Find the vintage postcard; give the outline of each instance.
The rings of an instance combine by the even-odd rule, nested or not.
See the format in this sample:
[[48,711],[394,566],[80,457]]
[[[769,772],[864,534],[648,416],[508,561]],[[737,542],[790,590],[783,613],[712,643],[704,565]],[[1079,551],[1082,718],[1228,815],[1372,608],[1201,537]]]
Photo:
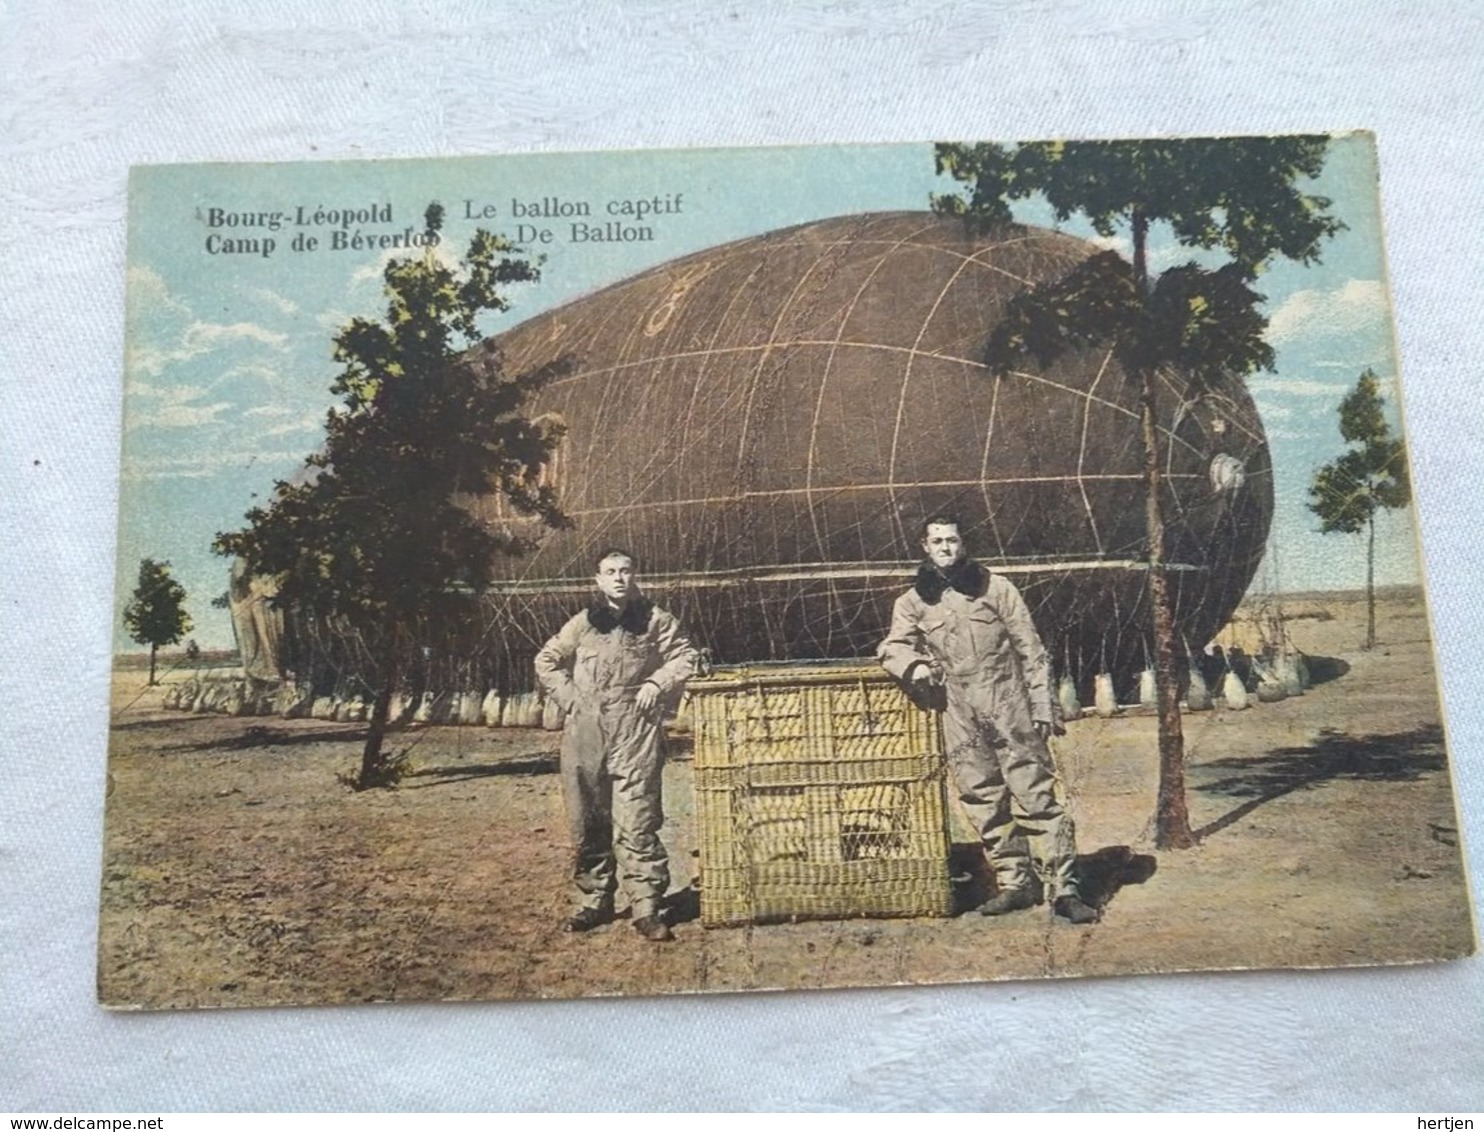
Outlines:
[[538,998],[924,983],[1257,967],[1326,967],[1449,960],[1476,948],[1419,564],[1382,243],[1374,138],[1346,135],[551,154],[430,160],[135,168],[130,190],[122,491],[98,983],[104,1005],[155,1008],[404,1000]]

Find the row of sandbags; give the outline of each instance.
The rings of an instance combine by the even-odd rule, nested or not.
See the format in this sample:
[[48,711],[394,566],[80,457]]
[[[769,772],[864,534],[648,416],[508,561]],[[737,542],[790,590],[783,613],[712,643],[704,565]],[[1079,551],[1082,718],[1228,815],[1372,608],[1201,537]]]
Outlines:
[[416,701],[408,693],[394,697],[389,712],[389,722],[398,722],[410,715],[413,722],[463,726],[512,727],[542,727],[548,730],[560,730],[563,716],[554,701],[544,701],[538,692],[515,693],[505,697],[493,689],[481,695],[478,691],[426,693]]
[[[1303,694],[1311,684],[1310,670],[1302,653],[1290,652],[1254,661],[1252,666],[1255,688],[1251,689],[1237,673],[1228,668],[1220,683],[1219,694],[1227,710],[1244,710],[1255,702],[1268,703]],[[1183,706],[1189,711],[1211,710],[1215,705],[1215,695],[1198,669],[1192,666],[1189,672],[1189,681]],[[1093,714],[1100,718],[1110,718],[1120,711],[1110,673],[1101,673],[1095,677]],[[1058,707],[1063,719],[1078,719],[1084,714],[1074,681],[1064,674],[1057,686]],[[1138,703],[1142,706],[1157,706],[1157,693],[1155,674],[1151,668],[1140,673]]]
[[[193,679],[167,688],[162,705],[165,709],[204,713],[212,712],[237,716],[275,715],[290,719],[309,718],[328,721],[365,722],[372,710],[372,702],[364,696],[315,696],[288,683],[275,689],[257,687],[242,679],[226,680]],[[387,722],[398,723],[410,716],[412,723],[498,727],[537,727],[559,731],[563,718],[554,701],[544,701],[537,692],[516,693],[505,697],[494,689],[482,695],[477,692],[428,692],[415,700],[409,693],[393,696]]]
[[275,696],[272,690],[261,690],[240,679],[220,680],[196,678],[168,687],[161,704],[165,709],[199,713],[218,713],[238,716],[273,714],[277,711]]

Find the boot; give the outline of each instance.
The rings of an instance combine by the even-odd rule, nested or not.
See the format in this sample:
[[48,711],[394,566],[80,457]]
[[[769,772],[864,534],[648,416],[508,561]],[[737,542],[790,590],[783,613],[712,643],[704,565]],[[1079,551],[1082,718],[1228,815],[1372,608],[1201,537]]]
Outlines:
[[1034,907],[1037,902],[1036,897],[1030,886],[1021,886],[1001,890],[978,908],[980,914],[986,916],[998,916]]
[[1054,915],[1075,925],[1083,925],[1096,922],[1099,917],[1097,910],[1087,904],[1077,894],[1067,894],[1059,897],[1053,902],[1053,911]]
[[571,933],[580,933],[589,931],[612,921],[613,915],[611,907],[581,907],[566,921],[565,930]]
[[658,915],[638,918],[633,921],[634,930],[645,939],[654,942],[668,942],[674,938],[670,928]]

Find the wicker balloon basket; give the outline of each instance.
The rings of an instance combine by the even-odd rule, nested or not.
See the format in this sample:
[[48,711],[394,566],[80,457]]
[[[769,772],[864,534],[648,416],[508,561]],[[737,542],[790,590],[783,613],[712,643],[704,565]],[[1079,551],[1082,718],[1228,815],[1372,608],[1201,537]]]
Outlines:
[[943,761],[938,716],[917,708],[877,666],[854,664],[771,665],[721,671],[690,683],[701,873],[701,919],[709,927],[811,918],[947,916],[951,907]]

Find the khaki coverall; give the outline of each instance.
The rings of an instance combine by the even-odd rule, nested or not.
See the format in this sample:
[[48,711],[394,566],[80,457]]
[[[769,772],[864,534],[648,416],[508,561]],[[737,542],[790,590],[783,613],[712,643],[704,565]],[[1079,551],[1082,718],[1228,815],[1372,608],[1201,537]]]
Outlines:
[[[658,833],[663,822],[661,791],[661,720],[665,703],[674,701],[696,666],[697,654],[672,614],[653,606],[646,625],[639,632],[621,624],[599,629],[588,611],[573,616],[535,657],[536,679],[566,715],[560,753],[560,770],[572,844],[575,849],[574,881],[579,907],[612,910],[615,890],[623,884],[635,920],[656,915],[669,884],[668,858]],[[641,713],[635,704],[635,694],[646,681],[657,686],[661,699],[650,713]],[[638,595],[628,603],[649,605]]]
[[1027,607],[1013,583],[986,570],[981,594],[974,598],[949,586],[935,602],[929,602],[914,588],[896,601],[889,635],[877,652],[886,671],[906,683],[916,664],[934,662],[941,673],[947,702],[943,725],[946,759],[963,805],[979,833],[1000,891],[1031,884],[1030,853],[1034,854],[1048,888],[1047,897],[1076,894],[1074,826],[1058,794],[1052,757],[1034,722],[1052,722],[1049,662]]

